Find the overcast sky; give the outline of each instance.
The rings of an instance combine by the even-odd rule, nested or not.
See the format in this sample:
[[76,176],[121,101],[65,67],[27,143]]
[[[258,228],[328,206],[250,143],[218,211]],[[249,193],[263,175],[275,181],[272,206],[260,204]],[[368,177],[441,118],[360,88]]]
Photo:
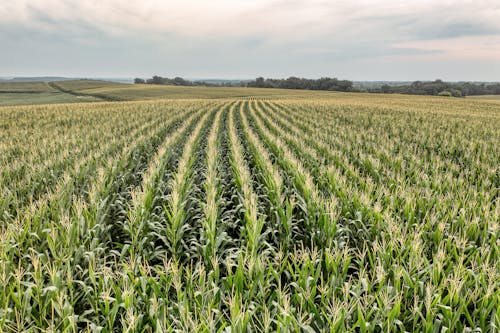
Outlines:
[[0,76],[53,75],[87,77],[148,77],[154,74],[171,77],[180,76],[191,78],[238,78],[303,76],[312,78],[327,76],[356,80],[426,80],[438,78],[451,80],[500,81],[500,0],[406,0],[353,0],[349,1],[289,0],[266,1],[258,0],[185,0],[181,1],[151,0],[0,0]]

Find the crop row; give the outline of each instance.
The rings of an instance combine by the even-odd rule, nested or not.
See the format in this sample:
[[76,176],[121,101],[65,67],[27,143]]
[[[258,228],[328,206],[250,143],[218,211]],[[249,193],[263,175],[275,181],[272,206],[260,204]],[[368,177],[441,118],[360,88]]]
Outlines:
[[366,106],[366,101],[343,105],[334,100],[245,100],[194,100],[68,105],[2,109],[2,152],[0,239],[0,331],[126,331],[130,332],[193,331],[356,331],[499,331],[499,270],[500,161],[498,113],[426,110],[401,107]]

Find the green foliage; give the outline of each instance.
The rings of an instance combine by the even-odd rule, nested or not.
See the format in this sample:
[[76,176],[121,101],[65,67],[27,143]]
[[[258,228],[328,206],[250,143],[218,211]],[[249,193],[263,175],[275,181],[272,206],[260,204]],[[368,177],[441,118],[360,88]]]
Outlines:
[[43,104],[70,103],[75,103],[92,102],[101,101],[98,98],[90,96],[77,96],[71,95],[64,93],[59,92],[21,93],[18,92],[14,93],[0,93],[0,106],[28,105]]
[[0,332],[42,331],[61,332],[244,332],[295,331],[318,332],[442,332],[497,332],[499,328],[499,186],[500,135],[498,103],[464,99],[429,98],[410,96],[298,92],[241,88],[221,91],[238,98],[218,98],[221,89],[205,89],[206,98],[180,99],[201,91],[202,87],[145,87],[138,85],[96,86],[96,82],[68,82],[66,88],[91,94],[125,94],[142,89],[163,89],[176,97],[168,100],[6,107],[0,108]]
[[387,84],[382,85],[380,88],[368,88],[367,92],[384,93],[395,93],[421,95],[430,95],[451,97],[449,96],[458,97],[481,95],[500,95],[500,83],[494,83],[487,84],[483,83],[461,82],[455,83],[438,80],[433,81],[416,81],[408,85],[396,85],[392,86]]
[[447,97],[451,97],[453,96],[451,92],[446,90],[440,92],[439,91],[438,96]]
[[0,82],[0,93],[51,93],[58,91],[54,89],[49,85],[45,82]]
[[339,80],[336,78],[323,77],[319,79],[310,79],[294,77],[290,77],[286,79],[265,79],[260,77],[253,81],[247,82],[246,86],[250,87],[265,88],[297,89],[314,90],[341,91],[353,91],[353,83],[348,80]]

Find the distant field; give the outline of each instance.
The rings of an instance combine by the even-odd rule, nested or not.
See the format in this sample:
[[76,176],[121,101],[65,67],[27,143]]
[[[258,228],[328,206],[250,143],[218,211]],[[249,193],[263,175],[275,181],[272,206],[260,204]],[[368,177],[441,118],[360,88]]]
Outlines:
[[479,96],[469,96],[466,98],[471,99],[483,100],[494,101],[499,101],[500,103],[500,95],[481,95]]
[[101,100],[91,96],[75,96],[68,94],[57,92],[42,92],[40,93],[0,93],[0,106],[26,105],[45,104],[73,103],[86,102],[93,102]]
[[131,99],[155,99],[159,100],[0,107],[0,332],[385,332],[499,332],[500,287],[499,249],[500,241],[500,107],[490,101],[419,96],[360,94],[264,89],[142,86],[113,84],[105,87],[92,82],[73,82],[64,87],[77,91]]
[[[0,105],[36,104],[107,100],[118,101],[150,100],[165,99],[204,99],[237,98],[286,99],[332,99],[341,103],[345,103],[377,105],[389,107],[394,104],[411,108],[415,108],[417,103],[437,105],[451,103],[458,106],[462,109],[472,105],[473,100],[496,101],[500,100],[500,96],[476,96],[463,99],[453,99],[431,96],[371,94],[363,93],[341,93],[337,92],[281,89],[272,89],[233,87],[174,86],[158,85],[137,85],[94,80],[73,80],[52,82],[48,84],[42,82],[28,83],[0,83],[0,90],[3,84],[4,92],[16,93],[27,92],[22,95],[16,96],[0,93]],[[31,96],[28,92],[32,92]]]
[[[87,102],[93,102],[102,100],[101,98],[94,96],[77,96],[63,92],[50,85],[53,83],[39,82],[0,82],[0,106],[25,105],[45,104],[64,103]],[[112,85],[114,84],[102,81],[71,81],[67,84],[63,81],[59,82],[66,87],[72,88],[73,86],[80,87],[102,87],[108,84]],[[78,82],[78,84],[72,83],[73,82]]]
[[0,105],[48,104],[81,101],[96,101],[100,100],[123,101],[167,99],[209,99],[232,98],[259,98],[268,99],[297,98],[330,98],[335,95],[344,98],[349,96],[348,94],[342,95],[334,92],[253,88],[231,87],[210,87],[196,86],[192,87],[155,85],[137,85],[91,80],[76,80],[72,81],[58,81],[47,84],[43,83],[21,83],[8,89],[6,84],[6,91],[11,91],[15,88],[28,91],[31,86],[32,94],[26,93],[15,95],[0,92]]
[[130,85],[119,87],[108,87],[84,90],[84,93],[104,95],[119,99],[127,100],[158,99],[185,99],[194,98],[198,99],[211,98],[245,97],[254,96],[271,96],[282,95],[280,92],[266,91],[262,89],[251,88],[225,87],[189,87],[171,86],[149,85]]
[[[249,97],[262,97],[266,98],[287,96],[285,97],[301,96],[315,94],[312,92],[303,92],[296,90],[274,89],[249,88],[233,87],[174,86],[160,85],[141,85],[114,83],[102,81],[80,80],[74,81],[55,82],[57,85],[64,89],[77,93],[100,96],[120,100],[138,100],[161,99],[186,99],[193,98],[197,99],[214,98]],[[315,92],[321,94],[326,92]]]
[[75,91],[83,91],[88,89],[103,88],[117,88],[129,86],[131,85],[127,84],[113,82],[96,80],[95,80],[69,80],[65,81],[59,81],[53,82],[58,86],[66,90]]
[[[0,82],[0,93],[34,93],[53,92],[57,91],[44,82]],[[0,99],[1,97],[3,95],[0,95]]]

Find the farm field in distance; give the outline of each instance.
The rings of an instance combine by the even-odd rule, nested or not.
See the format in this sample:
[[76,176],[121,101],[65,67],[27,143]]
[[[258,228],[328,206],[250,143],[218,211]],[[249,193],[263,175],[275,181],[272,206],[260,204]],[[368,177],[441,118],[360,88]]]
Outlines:
[[27,105],[43,104],[66,103],[73,103],[99,101],[103,99],[97,97],[80,95],[80,96],[65,93],[55,88],[46,82],[0,82],[0,106]]
[[476,96],[469,96],[468,98],[480,100],[489,101],[493,101],[500,102],[500,95],[480,95]]
[[27,93],[9,104],[26,104],[40,94],[59,94],[72,101],[89,99],[88,103],[0,106],[0,328],[0,332],[152,332],[175,331],[210,332],[445,332],[498,332],[500,324],[500,270],[499,263],[500,227],[500,108],[498,101],[418,96],[321,92],[249,88],[163,87],[84,81],[64,81],[49,85],[37,84],[22,92],[18,86],[0,93],[0,104],[3,96]]

